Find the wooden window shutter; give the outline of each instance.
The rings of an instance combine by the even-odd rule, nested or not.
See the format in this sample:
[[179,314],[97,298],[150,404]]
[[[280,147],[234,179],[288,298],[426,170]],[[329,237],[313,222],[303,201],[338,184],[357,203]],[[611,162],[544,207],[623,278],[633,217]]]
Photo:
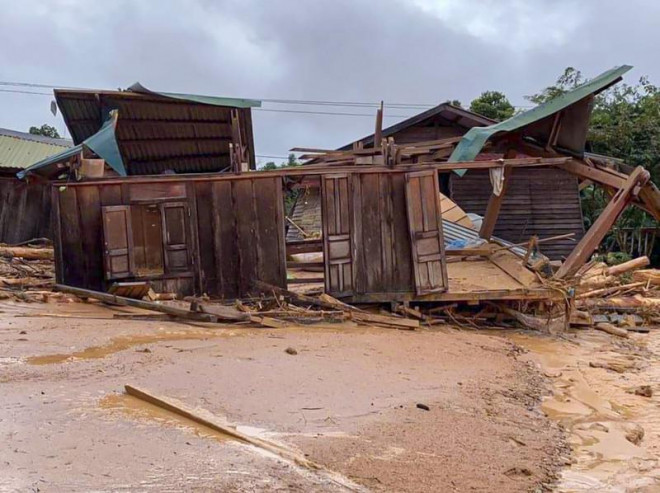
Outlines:
[[340,175],[327,175],[322,177],[322,215],[324,250],[325,278],[325,291],[334,296],[347,296],[352,294],[354,289],[352,249],[350,215],[350,198],[349,175],[342,174]]
[[406,173],[406,196],[408,223],[410,235],[416,295],[421,295],[446,291],[448,285],[440,203],[439,187],[437,173],[433,170],[417,172]]
[[188,241],[189,213],[187,203],[183,202],[162,203],[161,207],[163,239],[163,246],[166,272],[181,272],[190,270],[190,260]]
[[134,271],[134,248],[130,206],[123,206],[107,206],[102,208],[103,226],[105,252],[104,256],[105,264],[105,276],[107,280],[125,278],[133,275]]

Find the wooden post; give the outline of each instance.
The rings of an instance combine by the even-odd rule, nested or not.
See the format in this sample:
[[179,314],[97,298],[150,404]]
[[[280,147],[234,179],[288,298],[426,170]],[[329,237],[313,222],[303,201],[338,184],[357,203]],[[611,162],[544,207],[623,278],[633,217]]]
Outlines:
[[382,134],[383,114],[383,101],[381,100],[380,107],[377,111],[375,127],[374,140],[374,148],[379,148],[382,144],[382,138],[383,138]]
[[625,184],[614,196],[585,235],[558,270],[554,277],[558,279],[565,278],[574,275],[578,270],[588,259],[597,248],[621,213],[625,208],[633,199],[633,193],[638,185],[643,186],[650,178],[648,171],[641,167],[637,167],[629,177]]
[[482,239],[490,240],[494,230],[505,195],[509,180],[512,172],[512,168],[508,166],[503,166],[503,176],[504,180],[502,189],[499,195],[497,195],[493,192],[490,197],[480,230],[479,235]]

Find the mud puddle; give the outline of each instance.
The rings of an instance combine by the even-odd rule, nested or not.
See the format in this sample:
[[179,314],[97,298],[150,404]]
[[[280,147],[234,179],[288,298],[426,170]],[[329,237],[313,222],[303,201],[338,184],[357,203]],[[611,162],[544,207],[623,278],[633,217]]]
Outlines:
[[82,350],[66,354],[61,353],[28,357],[25,362],[32,365],[45,365],[61,363],[80,360],[87,360],[103,358],[107,356],[136,346],[165,341],[196,340],[203,340],[220,337],[227,334],[216,330],[206,330],[202,331],[189,331],[163,332],[151,334],[121,336],[111,339],[108,343],[101,345],[88,347]]
[[573,453],[573,464],[563,472],[556,491],[567,492],[597,491],[602,492],[655,491],[660,490],[660,417],[658,413],[659,398],[634,395],[634,389],[642,385],[654,384],[660,377],[660,332],[653,331],[647,335],[634,336],[632,341],[622,341],[605,334],[581,330],[572,343],[564,340],[533,335],[511,334],[507,337],[527,349],[553,383],[553,394],[543,400],[542,409],[549,417],[559,422],[565,427]]
[[103,398],[98,402],[101,409],[109,411],[112,415],[126,417],[146,424],[150,423],[159,425],[172,427],[182,431],[191,432],[196,436],[202,438],[211,438],[220,441],[237,441],[236,439],[228,435],[212,429],[175,413],[127,394],[112,394]]

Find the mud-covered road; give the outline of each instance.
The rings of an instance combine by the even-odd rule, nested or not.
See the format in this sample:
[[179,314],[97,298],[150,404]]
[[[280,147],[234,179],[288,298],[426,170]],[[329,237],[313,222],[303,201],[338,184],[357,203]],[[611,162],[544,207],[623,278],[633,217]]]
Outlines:
[[507,339],[493,335],[459,331],[447,327],[413,332],[359,327],[346,324],[266,330],[163,322],[112,319],[114,314],[129,310],[84,303],[50,304],[1,303],[0,313],[0,491],[341,491],[347,489],[316,474],[121,393],[125,384],[133,384],[208,410],[239,426],[242,431],[289,445],[359,487],[376,491],[530,491],[550,483],[560,467],[570,461],[558,425],[542,413],[540,398],[547,392],[547,380],[525,354]]

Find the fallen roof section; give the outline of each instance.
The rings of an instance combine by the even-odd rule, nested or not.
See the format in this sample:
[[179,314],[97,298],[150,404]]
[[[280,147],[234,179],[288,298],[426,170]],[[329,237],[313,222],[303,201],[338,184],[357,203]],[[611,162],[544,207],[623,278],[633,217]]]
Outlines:
[[564,111],[561,126],[557,131],[556,143],[552,143],[557,147],[582,157],[584,148],[591,109],[591,96],[599,93],[621,80],[622,76],[633,67],[624,65],[607,71],[570,91],[532,109],[518,114],[502,122],[485,127],[476,127],[467,132],[449,158],[449,162],[458,162],[474,160],[490,138],[498,134],[511,132],[523,129],[523,136],[533,138],[543,144],[547,143],[556,125],[552,118],[558,113]]
[[117,120],[117,113],[114,111],[110,113],[109,117],[98,132],[92,135],[79,144],[54,155],[48,157],[17,173],[18,179],[24,179],[28,174],[33,173],[48,177],[53,177],[59,172],[59,168],[58,164],[66,162],[83,151],[83,148],[88,148],[101,158],[105,160],[107,164],[121,176],[126,176],[127,174],[117,143],[115,135]]

